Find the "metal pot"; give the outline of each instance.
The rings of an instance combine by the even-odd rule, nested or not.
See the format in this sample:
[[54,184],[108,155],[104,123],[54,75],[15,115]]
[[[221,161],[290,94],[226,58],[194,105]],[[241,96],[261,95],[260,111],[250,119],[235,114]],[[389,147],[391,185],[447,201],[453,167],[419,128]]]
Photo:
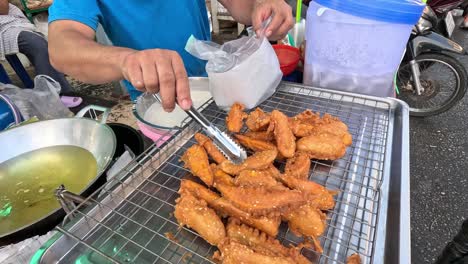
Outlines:
[[[91,181],[84,183],[78,181],[84,181],[81,177],[76,179],[76,182],[85,187],[77,193],[85,196],[90,193],[90,189],[95,186],[96,182],[112,160],[115,151],[116,143],[116,138],[111,128],[105,124],[105,122],[109,113],[109,109],[96,106],[89,106],[78,112],[77,117],[83,117],[86,112],[97,110],[103,112],[101,122],[86,118],[68,118],[42,121],[25,125],[9,130],[0,133],[0,166],[9,160],[24,154],[45,148],[57,146],[76,146],[90,152],[96,161],[97,171],[95,176]],[[41,233],[45,226],[56,225],[63,216],[63,212],[57,202],[57,207],[52,210],[43,213],[42,216],[27,224],[16,229],[0,233],[0,246],[16,242]],[[3,184],[7,179],[9,174],[3,175],[0,174],[0,195]],[[22,209],[21,214],[26,215],[29,209]],[[0,199],[0,210],[3,205]],[[57,182],[57,188],[62,182]],[[15,186],[11,186],[7,188],[15,188]],[[30,179],[30,181],[35,181],[35,179]]]
[[139,156],[144,151],[145,147],[143,137],[137,130],[130,126],[124,124],[118,123],[106,123],[113,131],[116,137],[116,150],[114,156],[114,160],[116,160],[126,151],[125,146],[131,150],[135,156]]

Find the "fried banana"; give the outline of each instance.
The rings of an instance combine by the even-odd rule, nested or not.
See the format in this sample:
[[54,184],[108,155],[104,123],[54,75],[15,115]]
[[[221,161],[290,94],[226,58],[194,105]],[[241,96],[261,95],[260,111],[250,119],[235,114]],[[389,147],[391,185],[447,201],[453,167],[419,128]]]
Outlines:
[[291,190],[287,188],[281,189],[276,189],[278,188],[271,189],[263,187],[240,187],[223,185],[219,185],[217,188],[223,196],[230,201],[237,207],[255,216],[267,216],[272,214],[277,215],[296,209],[308,201],[308,197],[301,192],[296,190]]
[[286,174],[284,174],[279,177],[279,180],[292,189],[299,190],[305,194],[309,195],[309,201],[316,205],[319,209],[324,210],[328,210],[334,208],[335,202],[333,196],[336,192],[331,191],[327,189],[323,186],[319,184],[312,181],[304,180],[299,179],[293,176]]
[[219,151],[219,150],[211,140],[206,136],[200,133],[196,133],[194,137],[200,146],[204,147],[207,153],[215,162],[219,164],[228,159]]
[[203,238],[212,245],[218,245],[226,236],[224,224],[214,210],[208,207],[206,202],[198,199],[188,193],[182,193],[176,202],[174,215],[180,225],[183,225],[193,229]]
[[320,115],[309,110],[303,112],[290,119],[290,124],[293,132],[296,137],[305,137],[316,134],[327,133],[333,134],[341,138],[344,145],[348,146],[352,144],[352,137],[348,130],[348,128],[346,124],[342,122],[339,118],[331,116],[330,114],[324,114],[322,118],[320,118]]
[[199,145],[195,144],[188,148],[181,158],[181,160],[185,163],[185,167],[189,169],[192,173],[194,175],[200,178],[206,185],[211,186],[213,185],[213,173],[210,167],[208,157],[206,152],[204,148]]
[[267,129],[269,125],[270,121],[270,115],[266,113],[261,109],[257,108],[249,114],[246,120],[246,126],[252,131],[263,131]]
[[296,150],[296,140],[290,127],[288,119],[286,115],[281,112],[277,110],[273,110],[271,114],[270,126],[269,126],[268,130],[273,131],[278,150],[281,155],[286,158],[290,158],[293,157]]
[[256,228],[266,233],[271,236],[276,236],[278,233],[279,227],[281,220],[279,216],[273,217],[254,217],[250,214],[244,211],[233,205],[230,201],[225,198],[220,196],[214,192],[199,184],[189,180],[182,180],[180,188],[179,193],[188,192],[199,199],[206,201],[209,206],[219,212],[225,216],[230,216],[238,219],[244,223],[248,225]]
[[220,252],[219,257],[215,252],[215,256],[212,258],[218,259],[224,264],[257,264],[261,263],[276,264],[287,264],[296,263],[292,258],[286,257],[278,257],[261,254],[256,252],[248,247],[233,240],[225,239],[222,243],[218,245]]
[[346,264],[361,264],[361,259],[359,255],[360,254],[355,253],[353,254],[347,258],[347,260]]
[[243,187],[248,186],[262,186],[268,188],[284,188],[284,185],[277,181],[272,174],[271,170],[268,169],[264,170],[245,170],[241,171],[239,175],[235,178],[234,183],[237,186]]
[[348,126],[344,123],[338,118],[330,115],[328,114],[324,114],[321,121],[322,121],[320,125],[318,125],[316,129],[316,133],[322,133],[326,132],[334,134],[342,138],[343,144],[345,144],[345,146],[350,146],[352,143],[352,137],[350,133],[349,132]]
[[249,169],[254,170],[258,170],[267,169],[273,162],[277,156],[279,152],[275,149],[258,152],[255,153],[249,157],[241,164],[235,164],[230,161],[225,161],[220,164],[220,168],[225,172],[231,175],[237,175],[243,170]]
[[235,136],[237,140],[238,140],[240,144],[256,152],[261,151],[276,149],[276,147],[273,143],[266,141],[251,138],[240,134],[236,134]]
[[312,134],[316,125],[319,121],[320,120],[320,116],[318,113],[314,113],[310,110],[305,110],[305,111],[289,119],[290,125],[294,135],[297,137],[304,137],[309,135]]
[[296,210],[290,212],[282,216],[288,222],[289,227],[293,233],[299,236],[312,237],[317,237],[321,236],[324,232],[326,228],[326,215],[322,211],[311,204],[307,204],[302,206]]
[[215,164],[211,164],[210,166],[214,176],[213,185],[215,187],[220,184],[229,185],[233,186],[235,183],[234,184],[234,179],[228,174],[223,171]]
[[300,248],[283,246],[278,240],[264,233],[257,229],[248,226],[243,224],[239,220],[232,218],[230,218],[226,227],[226,233],[228,238],[246,246],[258,253],[277,257],[281,257],[292,258],[294,261],[294,263],[310,263],[305,257],[300,254]]
[[246,117],[247,119],[247,115],[244,111],[245,107],[244,105],[239,103],[234,103],[236,104],[233,104],[226,118],[226,124],[228,131],[236,133],[239,133],[243,126],[243,121]]
[[243,134],[243,135],[248,137],[252,139],[260,140],[270,142],[274,140],[274,136],[273,131],[259,131],[257,132],[249,131]]
[[297,142],[297,150],[307,153],[311,159],[328,160],[335,160],[340,158],[344,156],[346,152],[346,147],[341,138],[340,137],[330,133],[324,132],[325,133],[315,134],[301,138]]
[[309,178],[309,174],[311,163],[311,161],[308,154],[304,152],[296,152],[295,156],[294,157],[287,160],[285,167],[285,172],[286,174],[294,176],[300,179],[306,180]]

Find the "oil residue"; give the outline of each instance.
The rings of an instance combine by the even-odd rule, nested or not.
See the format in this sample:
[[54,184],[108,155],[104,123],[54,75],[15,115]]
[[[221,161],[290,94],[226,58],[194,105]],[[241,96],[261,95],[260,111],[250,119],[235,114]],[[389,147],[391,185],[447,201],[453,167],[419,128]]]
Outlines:
[[97,163],[92,153],[80,147],[74,146],[53,146],[32,151],[15,157],[0,164],[0,236],[4,235],[24,226],[32,223],[44,217],[54,210],[60,207],[54,195],[54,190],[62,184],[70,191],[75,193],[79,193],[96,177],[97,171]]

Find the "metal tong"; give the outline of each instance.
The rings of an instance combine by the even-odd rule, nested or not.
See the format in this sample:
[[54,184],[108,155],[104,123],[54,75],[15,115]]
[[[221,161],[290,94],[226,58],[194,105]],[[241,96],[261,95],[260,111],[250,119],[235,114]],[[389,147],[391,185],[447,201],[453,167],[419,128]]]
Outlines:
[[[247,154],[245,150],[234,141],[229,135],[224,132],[220,130],[215,126],[204,116],[196,109],[192,105],[189,110],[184,110],[188,115],[202,126],[207,135],[213,140],[215,144],[222,153],[231,161],[236,164],[240,164],[247,158]],[[162,103],[162,99],[160,98],[159,94],[153,94],[155,99]]]

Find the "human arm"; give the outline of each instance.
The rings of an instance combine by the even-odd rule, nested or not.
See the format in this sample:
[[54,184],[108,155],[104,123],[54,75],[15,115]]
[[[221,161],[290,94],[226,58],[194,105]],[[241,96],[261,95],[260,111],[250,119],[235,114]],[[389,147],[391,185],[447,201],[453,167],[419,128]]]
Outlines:
[[176,98],[180,106],[185,109],[191,106],[188,78],[181,58],[176,52],[162,49],[154,49],[139,51],[127,48],[108,46],[102,45],[94,41],[96,31],[82,23],[70,20],[59,20],[52,22],[49,26],[49,47],[50,61],[56,69],[84,82],[95,84],[99,84],[117,80],[125,79],[131,82],[134,87],[141,91],[147,91],[153,93],[160,92],[163,102],[163,106],[166,111],[173,111]]
[[9,11],[9,4],[8,0],[0,0],[0,15],[8,15]]
[[262,28],[262,22],[263,22],[273,15],[272,20],[269,25],[265,30],[265,36],[272,40],[276,40],[284,37],[294,24],[291,7],[283,0],[218,0],[230,13],[233,18],[240,23],[250,25],[252,25],[257,34],[260,36]]

